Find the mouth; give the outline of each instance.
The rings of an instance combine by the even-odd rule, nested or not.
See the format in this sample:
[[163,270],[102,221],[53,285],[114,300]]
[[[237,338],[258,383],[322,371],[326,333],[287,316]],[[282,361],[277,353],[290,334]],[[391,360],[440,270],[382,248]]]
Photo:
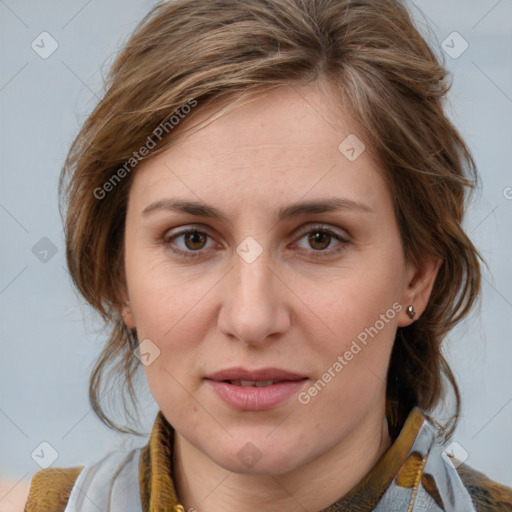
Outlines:
[[235,409],[249,411],[258,411],[275,408],[283,403],[302,388],[308,378],[302,375],[282,369],[268,368],[252,371],[241,368],[231,368],[212,374],[205,378],[217,396],[221,398],[224,403]]
[[237,386],[246,387],[265,387],[277,384],[284,381],[274,380],[257,381],[243,380],[225,380],[221,381]]
[[306,376],[293,372],[277,368],[266,368],[255,370],[249,370],[239,367],[222,370],[214,373],[205,378],[209,380],[224,382],[239,386],[267,386],[281,382],[303,380]]

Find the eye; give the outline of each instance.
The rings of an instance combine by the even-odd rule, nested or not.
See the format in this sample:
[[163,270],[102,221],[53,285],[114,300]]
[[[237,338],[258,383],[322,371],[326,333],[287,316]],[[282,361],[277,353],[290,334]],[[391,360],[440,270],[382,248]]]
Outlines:
[[306,250],[314,257],[327,257],[338,253],[344,249],[350,243],[347,239],[347,237],[329,228],[322,225],[317,226],[308,226],[298,234],[303,236],[301,236],[300,240],[305,239],[306,243],[309,247],[301,247]]
[[[349,242],[346,235],[345,236],[324,225],[317,226],[307,226],[298,233],[300,240],[305,240],[306,247],[297,244],[301,249],[307,251],[311,257],[326,257],[334,255],[345,249]],[[216,245],[213,239],[208,233],[197,228],[190,227],[179,231],[168,231],[163,237],[162,242],[166,248],[182,257],[189,258],[197,258],[203,256],[206,249],[214,248]],[[209,238],[211,241],[209,246],[208,244]]]
[[202,256],[201,250],[211,248],[207,246],[208,239],[211,238],[209,234],[196,228],[190,228],[175,232],[169,232],[164,235],[163,242],[165,246],[178,255],[190,258],[194,258]]

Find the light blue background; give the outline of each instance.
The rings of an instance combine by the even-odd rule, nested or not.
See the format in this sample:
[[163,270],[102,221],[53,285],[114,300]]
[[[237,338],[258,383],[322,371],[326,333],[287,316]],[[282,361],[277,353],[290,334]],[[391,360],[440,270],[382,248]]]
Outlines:
[[[89,374],[107,334],[71,287],[65,266],[62,227],[58,210],[57,179],[69,145],[102,91],[102,81],[113,55],[154,2],[129,0],[123,2],[84,0],[38,2],[8,0],[0,1],[1,47],[0,105],[1,111],[1,153],[0,222],[1,237],[0,284],[1,343],[0,368],[0,476],[17,481],[29,479],[39,468],[29,455],[43,440],[48,442],[59,452],[54,468],[91,463],[118,446],[142,445],[146,439],[117,436],[101,424],[90,409],[86,392]],[[463,414],[454,438],[470,454],[467,463],[494,479],[512,486],[512,341],[510,337],[512,312],[512,187],[512,108],[512,0],[418,0],[413,12],[437,46],[455,30],[470,44],[466,52],[456,59],[443,54],[454,81],[448,108],[451,116],[474,152],[483,182],[467,219],[467,229],[490,266],[485,276],[481,311],[450,335],[446,352],[457,376],[463,399]],[[41,59],[31,47],[31,43],[42,31],[48,31],[60,46],[48,59]],[[44,236],[57,246],[57,254],[44,264],[30,250]],[[157,410],[147,389],[140,397],[146,405],[144,427],[149,432]],[[138,382],[145,389],[143,376]]]

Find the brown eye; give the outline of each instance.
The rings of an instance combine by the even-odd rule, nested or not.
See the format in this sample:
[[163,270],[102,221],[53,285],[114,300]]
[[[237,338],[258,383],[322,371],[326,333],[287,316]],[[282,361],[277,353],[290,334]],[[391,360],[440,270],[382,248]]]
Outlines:
[[184,242],[186,247],[191,250],[195,250],[202,249],[206,243],[207,237],[202,233],[198,231],[192,231],[184,234]]
[[326,249],[329,245],[331,241],[332,237],[329,233],[321,231],[312,231],[309,237],[308,236],[308,241],[312,247],[316,250],[322,250]]
[[[205,256],[206,249],[212,248],[215,244],[211,244],[215,241],[206,233],[196,229],[186,229],[175,233],[171,232],[167,233],[163,238],[163,242],[164,246],[180,256],[191,258]],[[207,245],[210,241],[210,246]]]
[[299,240],[296,246],[300,248],[302,252],[312,257],[331,257],[336,255],[346,248],[350,244],[349,237],[342,232],[340,233],[324,225],[318,226],[306,226],[299,234]]

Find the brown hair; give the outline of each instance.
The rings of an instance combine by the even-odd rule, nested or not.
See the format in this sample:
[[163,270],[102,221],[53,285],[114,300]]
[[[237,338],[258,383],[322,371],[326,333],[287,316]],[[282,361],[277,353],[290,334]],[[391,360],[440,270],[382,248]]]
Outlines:
[[[454,430],[460,410],[460,398],[455,379],[440,349],[446,333],[469,312],[480,290],[480,256],[461,227],[468,194],[478,178],[469,149],[443,111],[443,102],[450,86],[445,69],[412,22],[404,3],[396,0],[175,0],[159,3],[143,19],[114,62],[107,78],[105,95],[84,124],[71,147],[62,172],[60,190],[67,203],[65,226],[68,268],[80,293],[103,316],[111,333],[90,377],[89,394],[93,410],[107,426],[123,432],[136,432],[112,421],[103,410],[101,391],[113,376],[120,378],[135,406],[133,379],[140,362],[132,355],[137,345],[136,334],[125,327],[119,313],[124,280],[123,237],[126,207],[133,171],[138,161],[154,156],[174,142],[182,131],[169,122],[171,116],[182,118],[186,103],[197,102],[190,118],[214,101],[232,102],[287,84],[305,84],[324,77],[333,85],[346,108],[360,124],[362,137],[377,157],[392,194],[406,258],[417,263],[430,256],[443,259],[426,311],[412,326],[398,329],[389,367],[387,389],[391,433],[394,438],[409,411],[416,405],[427,413],[437,406],[445,392],[445,378],[451,385],[456,397],[455,412],[444,426],[436,424],[447,440]],[[149,145],[159,126],[167,126],[166,134],[149,153],[137,150]]]

